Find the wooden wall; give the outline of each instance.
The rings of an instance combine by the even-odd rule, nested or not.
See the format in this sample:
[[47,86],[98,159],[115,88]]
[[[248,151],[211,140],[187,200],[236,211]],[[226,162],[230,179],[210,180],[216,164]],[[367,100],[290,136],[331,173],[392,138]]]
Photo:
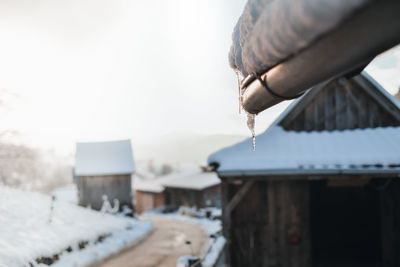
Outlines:
[[113,206],[113,199],[118,199],[120,202],[120,207],[126,205],[131,208],[133,207],[132,202],[131,175],[111,175],[107,176],[78,176],[79,201],[79,205],[86,206],[90,205],[94,209],[100,210],[103,202],[102,196],[106,194],[110,202]]
[[169,187],[165,189],[165,200],[166,204],[174,207],[179,209],[179,206],[189,206],[187,207],[195,206],[198,208],[202,208],[210,205],[211,206],[217,206],[220,202],[221,195],[220,188],[220,184],[203,190],[202,191],[198,190],[187,189],[177,188],[171,188]]
[[316,88],[304,97],[292,111],[280,124],[285,130],[302,131],[320,131],[325,130],[330,131],[334,130],[374,128],[379,127],[396,126],[400,126],[400,111],[389,101],[374,87],[362,77],[358,76],[356,80],[349,80],[342,78],[332,81],[322,88]]
[[164,194],[162,193],[156,193],[150,192],[140,191],[136,190],[135,193],[136,205],[135,207],[137,212],[139,213],[159,207],[164,205]]
[[[394,267],[400,266],[400,178],[381,179],[368,179],[367,184],[364,177],[352,177],[350,181],[359,180],[359,183],[342,183],[348,178],[337,176],[338,183],[334,183],[330,180],[257,180],[236,206],[231,213],[227,214],[227,208],[248,179],[238,180],[222,178],[223,226],[224,235],[227,239],[225,254],[228,266],[234,267],[243,266],[274,267],[306,267],[371,266]],[[375,249],[369,254],[365,254],[370,248]],[[342,242],[342,246],[337,242]]]
[[[226,253],[228,265],[233,267],[246,266],[259,266],[301,267],[310,266],[310,240],[308,220],[309,213],[308,190],[307,181],[272,181],[270,182],[256,182],[230,215],[225,214],[227,210],[223,210],[224,224],[224,234],[228,241]],[[242,185],[231,183],[227,180],[223,180],[222,189],[222,199],[224,208]]]
[[205,206],[211,206],[220,208],[221,206],[221,186],[219,185],[217,185],[212,187],[206,188],[203,192],[203,202]]
[[167,188],[165,189],[166,199],[166,205],[174,208],[175,209],[179,208],[181,206],[185,206],[189,207],[191,206],[195,206],[199,207],[202,206],[202,193],[201,191],[185,189],[177,188]]
[[382,236],[383,258],[384,266],[400,266],[400,179],[399,178],[395,179],[391,179],[389,182],[388,180],[380,184],[378,188],[380,191],[381,202],[382,230]]

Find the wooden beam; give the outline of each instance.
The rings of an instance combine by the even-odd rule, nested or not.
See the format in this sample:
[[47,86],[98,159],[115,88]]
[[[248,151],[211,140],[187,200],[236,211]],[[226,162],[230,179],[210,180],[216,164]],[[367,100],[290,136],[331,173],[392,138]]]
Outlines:
[[233,197],[229,202],[225,208],[225,212],[224,216],[230,216],[231,213],[240,202],[247,193],[251,188],[253,185],[255,181],[254,180],[250,180],[245,183]]

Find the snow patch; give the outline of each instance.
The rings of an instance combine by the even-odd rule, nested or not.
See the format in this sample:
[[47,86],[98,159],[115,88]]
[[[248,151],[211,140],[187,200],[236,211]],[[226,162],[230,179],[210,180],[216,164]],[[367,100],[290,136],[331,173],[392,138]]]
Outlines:
[[[51,212],[51,198],[42,194],[22,191],[0,186],[0,267],[14,267],[27,266],[39,258],[52,256],[63,252],[53,266],[83,266],[94,260],[101,259],[144,236],[153,228],[150,221],[139,221],[135,219],[104,214],[61,201],[54,201],[52,215]],[[83,251],[77,249],[79,242],[89,242]],[[96,242],[100,236],[108,236],[106,239],[99,243]],[[73,248],[71,253],[66,252],[66,248]],[[49,223],[50,215],[51,213],[51,223]]]

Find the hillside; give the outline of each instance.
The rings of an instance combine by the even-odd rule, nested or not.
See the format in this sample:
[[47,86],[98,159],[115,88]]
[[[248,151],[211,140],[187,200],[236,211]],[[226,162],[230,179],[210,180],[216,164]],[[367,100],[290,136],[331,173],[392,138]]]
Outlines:
[[55,262],[57,266],[84,266],[91,262],[99,259],[117,251],[126,245],[140,238],[151,230],[151,221],[139,221],[134,219],[105,214],[57,200],[52,203],[51,198],[41,194],[17,190],[0,186],[0,267],[8,267],[35,266],[40,263],[45,264]]

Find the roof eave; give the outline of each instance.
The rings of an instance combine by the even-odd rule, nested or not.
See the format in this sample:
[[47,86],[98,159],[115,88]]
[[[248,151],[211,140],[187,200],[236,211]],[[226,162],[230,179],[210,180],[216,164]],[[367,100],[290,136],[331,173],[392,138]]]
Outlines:
[[219,178],[230,177],[269,177],[276,176],[274,177],[293,176],[301,176],[328,175],[357,175],[380,176],[386,176],[388,175],[393,176],[400,177],[400,168],[392,168],[388,169],[376,168],[367,168],[363,169],[284,169],[262,170],[246,170],[238,171],[234,170],[230,171],[217,171]]
[[[349,19],[329,34],[320,39],[293,57],[283,62],[270,70],[262,76],[271,89],[280,95],[296,95],[324,81],[335,78],[364,66],[377,55],[394,46],[400,42],[400,25],[398,15],[400,11],[400,1],[375,1]],[[243,106],[248,112],[256,114],[284,100],[277,98],[268,93],[258,80],[254,80],[246,89],[243,95]]]

